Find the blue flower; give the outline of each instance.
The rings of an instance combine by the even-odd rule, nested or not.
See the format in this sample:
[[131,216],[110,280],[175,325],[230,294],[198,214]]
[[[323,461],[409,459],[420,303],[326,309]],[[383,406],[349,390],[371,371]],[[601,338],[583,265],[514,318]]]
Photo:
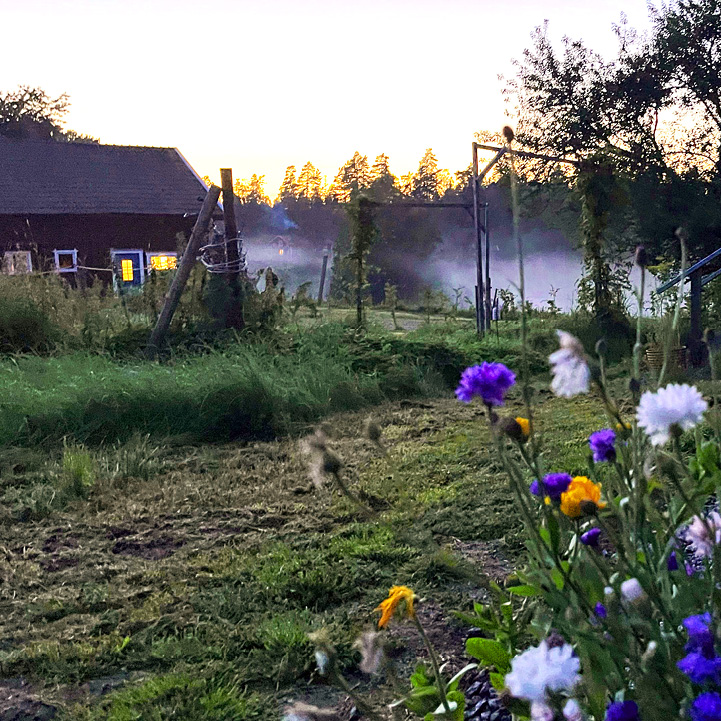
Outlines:
[[640,721],[640,717],[638,707],[635,701],[613,702],[607,707],[605,721]]
[[601,532],[599,528],[594,527],[582,534],[580,539],[583,544],[588,546],[595,547],[599,545],[599,543]]
[[702,654],[694,651],[690,653],[676,664],[679,669],[690,678],[693,683],[702,684],[711,681],[718,683],[721,670],[721,658],[715,657],[708,658]]
[[669,556],[667,560],[667,570],[670,572],[678,570],[679,567],[677,558],[676,551],[672,551]]
[[695,700],[690,710],[690,713],[692,721],[721,721],[721,695],[715,692],[706,692],[698,696]]
[[616,433],[611,429],[603,429],[592,434],[589,438],[589,443],[593,456],[594,462],[603,462],[607,461],[612,462],[616,460],[616,452],[615,447]]
[[594,611],[598,617],[603,619],[607,618],[607,609],[602,603],[598,602],[595,606]]
[[713,635],[709,627],[711,623],[711,614],[707,612],[703,614],[689,616],[681,622],[689,635],[689,641],[684,649],[688,652],[695,652],[700,653],[707,658],[712,658],[714,655],[714,642]]
[[509,388],[515,384],[515,374],[502,363],[489,363],[485,362],[480,365],[469,367],[463,373],[458,387],[455,392],[459,400],[466,403],[470,403],[474,396],[479,396],[485,404],[493,406],[500,406],[504,404],[505,395]]
[[545,476],[543,481],[534,480],[529,489],[531,493],[537,496],[547,496],[554,500],[558,501],[571,483],[572,479],[570,475],[565,473],[552,473]]

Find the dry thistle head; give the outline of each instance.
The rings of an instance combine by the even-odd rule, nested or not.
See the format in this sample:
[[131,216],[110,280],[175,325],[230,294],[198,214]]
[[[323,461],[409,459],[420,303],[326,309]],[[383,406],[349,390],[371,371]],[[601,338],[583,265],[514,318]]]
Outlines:
[[372,418],[368,418],[365,425],[365,434],[368,439],[372,442],[377,444],[380,442],[382,435],[382,430],[380,425]]
[[675,231],[675,235],[681,242],[685,244],[688,239],[688,232],[684,227],[680,226]]
[[376,673],[379,669],[385,655],[383,634],[373,631],[368,631],[364,633],[354,642],[353,647],[360,651],[361,655],[360,669],[365,673],[370,674]]
[[341,721],[341,716],[334,709],[322,709],[318,707],[301,702],[297,702],[290,706],[286,707],[284,711],[283,721]]
[[640,267],[644,268],[648,266],[648,254],[646,250],[644,245],[640,245],[636,247],[635,258],[635,264]]
[[324,474],[337,474],[340,470],[342,466],[342,463],[340,459],[334,452],[327,448],[322,454],[321,463],[321,467]]
[[512,143],[515,137],[514,130],[509,126],[507,125],[502,128],[502,133],[505,139],[508,144]]

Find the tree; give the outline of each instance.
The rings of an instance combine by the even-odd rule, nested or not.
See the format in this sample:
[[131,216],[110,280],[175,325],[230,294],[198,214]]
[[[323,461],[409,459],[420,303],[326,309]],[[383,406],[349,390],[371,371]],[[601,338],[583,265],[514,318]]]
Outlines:
[[437,160],[430,147],[426,151],[419,164],[419,168],[413,176],[411,193],[414,197],[431,201],[436,200],[440,197],[439,186],[439,172]]
[[344,203],[349,201],[353,193],[366,189],[371,185],[371,174],[367,156],[361,156],[357,150],[351,159],[346,162],[339,170],[329,190],[329,195],[338,202]]
[[278,200],[283,201],[294,199],[298,198],[298,184],[296,180],[296,171],[295,166],[292,165],[287,167],[283,181],[279,189]]
[[298,191],[298,198],[302,198],[312,202],[320,202],[322,199],[322,186],[323,182],[321,173],[309,160],[303,167],[298,177],[297,187]]
[[250,180],[241,180],[237,179],[234,184],[234,194],[238,197],[242,204],[259,204],[270,205],[270,198],[265,194],[264,185],[264,175],[252,174]]
[[70,107],[69,97],[66,93],[52,99],[43,89],[20,85],[17,90],[0,93],[0,135],[18,138],[35,138],[82,142],[99,142],[95,139],[64,128],[64,118]]
[[376,157],[370,172],[371,188],[370,194],[374,199],[379,200],[387,199],[398,193],[398,181],[395,175],[392,174],[389,167],[389,157],[385,154],[381,154]]

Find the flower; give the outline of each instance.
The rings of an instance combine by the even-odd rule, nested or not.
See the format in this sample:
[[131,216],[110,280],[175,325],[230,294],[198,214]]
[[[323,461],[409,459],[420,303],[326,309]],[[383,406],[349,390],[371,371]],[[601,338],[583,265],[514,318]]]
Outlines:
[[640,721],[640,717],[638,707],[635,701],[613,702],[607,707],[605,721]]
[[721,542],[721,515],[715,511],[707,515],[704,520],[698,516],[694,517],[688,527],[686,532],[688,540],[692,543],[695,554],[702,557],[711,557],[713,553],[713,546]]
[[544,496],[557,501],[561,499],[562,495],[568,488],[572,481],[571,475],[565,473],[552,473],[546,475],[542,481],[534,480],[529,489],[531,493],[537,496]]
[[690,714],[692,721],[721,721],[721,696],[716,692],[707,692],[699,695],[694,701],[690,710]]
[[509,388],[515,384],[515,374],[502,363],[489,363],[485,362],[480,365],[469,367],[463,373],[458,387],[455,392],[458,399],[468,404],[475,396],[479,396],[485,404],[495,406],[503,405],[505,395]]
[[721,658],[714,656],[708,659],[703,653],[691,652],[676,664],[681,671],[688,676],[693,683],[702,684],[708,681],[719,682],[721,669]]
[[564,706],[562,711],[565,721],[583,721],[584,716],[578,702],[574,699],[569,699]]
[[531,710],[531,721],[553,721],[554,717],[554,711],[549,705],[543,702],[534,701],[531,705],[530,712]]
[[600,602],[595,604],[594,612],[598,617],[603,619],[607,618],[607,610],[605,606]]
[[601,490],[602,486],[593,482],[585,476],[578,476],[573,478],[567,489],[561,496],[561,511],[570,518],[578,518],[589,510],[587,504],[592,504],[597,508],[604,508],[606,504],[600,501]]
[[685,647],[686,652],[698,652],[709,658],[714,657],[714,636],[710,629],[711,619],[711,614],[707,612],[703,614],[693,615],[684,619],[682,623],[688,634],[689,640]]
[[551,385],[553,392],[557,395],[565,397],[571,397],[578,394],[588,392],[591,376],[582,344],[575,336],[560,330],[556,330],[561,348],[549,356],[553,378]]
[[580,679],[580,661],[574,654],[572,647],[568,643],[551,648],[544,640],[540,645],[529,649],[512,659],[511,670],[505,677],[506,685],[512,696],[534,702],[545,703],[547,690],[553,692],[570,691]]
[[684,431],[689,430],[701,422],[708,405],[696,388],[688,385],[670,384],[654,393],[647,391],[642,395],[637,410],[637,418],[639,426],[643,428],[654,446],[665,444],[670,438],[672,426],[677,427]]
[[631,578],[621,583],[620,587],[621,595],[624,601],[634,604],[642,601],[646,598],[646,594],[637,578]]
[[592,452],[594,462],[602,462],[607,461],[612,462],[616,460],[616,452],[615,447],[616,433],[611,429],[603,429],[592,434],[589,438],[589,445]]
[[520,426],[524,437],[527,439],[529,438],[531,434],[530,421],[523,417],[516,417],[515,419],[516,423]]
[[678,570],[679,567],[677,558],[676,551],[672,551],[669,555],[667,562],[667,570],[670,572]]
[[580,539],[583,544],[588,546],[595,547],[599,545],[599,543],[601,532],[599,528],[594,527],[582,534]]
[[402,614],[409,618],[415,618],[415,613],[413,603],[415,598],[415,594],[410,588],[403,586],[393,586],[389,591],[388,597],[374,610],[383,612],[378,623],[378,628],[381,628],[388,624],[398,608],[401,602],[405,602]]

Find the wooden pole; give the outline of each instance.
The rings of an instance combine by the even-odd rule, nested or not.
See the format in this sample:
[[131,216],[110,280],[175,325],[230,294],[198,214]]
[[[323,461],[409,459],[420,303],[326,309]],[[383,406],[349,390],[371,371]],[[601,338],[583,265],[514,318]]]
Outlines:
[[483,227],[485,243],[485,314],[486,328],[491,331],[492,325],[491,280],[490,271],[490,246],[488,222],[488,203],[484,202],[484,218]]
[[318,304],[321,305],[323,301],[325,280],[328,262],[329,254],[329,249],[327,246],[324,250],[319,288],[318,299]]
[[477,262],[476,322],[477,333],[483,337],[485,325],[484,321],[483,282],[483,271],[482,238],[479,211],[478,162],[478,143],[472,142],[472,180],[473,202],[473,213],[474,229],[476,238]]
[[702,340],[701,317],[702,310],[701,306],[702,270],[697,270],[690,275],[690,321],[689,352],[691,363],[694,367],[702,365],[703,361],[703,345]]
[[220,168],[226,245],[226,257],[228,266],[226,274],[233,301],[230,305],[226,319],[226,327],[240,330],[244,327],[243,308],[241,295],[240,272],[240,258],[238,232],[234,209],[235,197],[233,189],[233,183],[232,168]]
[[148,353],[151,357],[155,357],[168,329],[193,266],[220,196],[221,189],[217,186],[211,185],[206,196],[186,247],[177,269],[170,288],[166,295],[164,305],[148,342]]

